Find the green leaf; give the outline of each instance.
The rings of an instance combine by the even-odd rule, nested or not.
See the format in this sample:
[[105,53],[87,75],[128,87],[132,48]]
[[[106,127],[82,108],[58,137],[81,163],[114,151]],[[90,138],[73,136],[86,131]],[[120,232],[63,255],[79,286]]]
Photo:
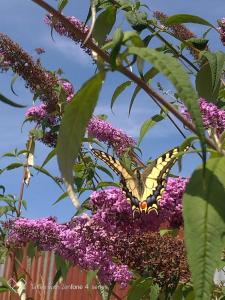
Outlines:
[[1,189],[4,195],[5,192],[5,187],[2,185],[0,185],[0,189]]
[[33,168],[38,171],[46,175],[52,179],[59,187],[61,190],[62,188],[60,184],[53,175],[52,175],[45,169],[40,166],[36,165],[32,165],[32,169]]
[[26,107],[26,106],[18,104],[14,102],[8,98],[4,96],[4,95],[0,93],[0,101],[11,106],[19,108],[23,108]]
[[88,289],[91,289],[92,285],[92,281],[96,278],[98,271],[98,270],[94,271],[88,271],[87,274],[87,280],[86,278],[87,282]]
[[150,292],[152,285],[153,281],[152,278],[148,278],[150,277],[142,279],[144,278],[139,279],[133,283],[131,289],[129,290],[127,299],[130,300],[142,300],[144,296],[145,296]]
[[58,269],[53,279],[52,286],[54,287],[56,284],[60,279],[61,277],[62,279],[62,272],[60,268],[59,271]]
[[212,83],[212,77],[210,68],[209,64],[204,64],[199,71],[196,76],[196,89],[198,93],[198,96],[201,97],[205,98],[207,101],[211,102],[215,102],[216,100],[213,95],[212,90],[213,92]]
[[[157,285],[152,285],[151,288],[149,296],[149,299],[154,300],[158,300],[159,298],[160,291],[160,287]],[[179,300],[181,300],[180,298]]]
[[75,216],[81,215],[83,213],[88,210],[90,210],[89,204],[90,198],[89,196],[87,199],[83,201],[80,208],[76,211]]
[[114,33],[113,35],[112,44],[112,50],[110,54],[110,63],[113,71],[114,69],[115,71],[117,64],[117,58],[119,54],[121,48],[124,35],[121,29],[119,28],[117,28]]
[[10,206],[0,206],[0,217],[3,216],[3,215],[9,213],[7,212],[11,212],[15,210]]
[[10,84],[10,88],[13,94],[17,96],[19,96],[17,94],[14,90],[14,85],[16,81],[19,77],[19,75],[15,74],[17,75],[14,75],[12,79]]
[[77,156],[81,145],[82,140],[85,134],[85,130],[92,115],[97,102],[104,78],[104,73],[101,72],[96,75],[87,81],[76,94],[73,99],[66,107],[63,119],[61,123],[57,145],[58,164],[61,172],[67,183],[72,184],[73,180],[73,175],[72,171],[74,160]]
[[137,31],[141,31],[147,27],[148,25],[147,16],[148,18],[147,13],[143,12],[135,11],[127,11],[125,15],[127,19],[127,21],[131,24],[132,28],[136,30]]
[[6,167],[6,170],[12,170],[17,168],[25,166],[21,163],[13,163],[9,165]]
[[0,292],[12,291],[10,292],[15,293],[16,293],[15,290],[16,289],[14,289],[9,285],[8,280],[3,277],[0,277],[0,284],[1,282]]
[[197,49],[201,51],[205,50],[207,46],[209,40],[208,39],[200,38],[191,38],[187,40],[185,40],[185,42],[190,43]]
[[31,241],[32,242],[29,242],[27,250],[27,254],[30,259],[31,259],[31,264],[32,262],[34,257],[37,252],[37,248],[36,244]]
[[123,83],[117,87],[113,94],[111,101],[111,110],[117,98],[125,89],[131,85],[131,81],[127,81]]
[[68,0],[58,0],[58,9],[61,13],[62,11],[68,3]]
[[206,156],[205,136],[204,132],[205,132],[200,111],[198,104],[198,98],[194,89],[191,83],[188,75],[181,64],[173,57],[170,56],[170,55],[159,52],[153,49],[145,48],[131,47],[129,49],[129,53],[138,55],[139,56],[150,63],[156,68],[164,75],[173,83],[177,90],[177,94],[179,97],[186,105],[194,123],[195,123],[197,133],[200,139],[201,143],[204,161]]
[[113,181],[114,178],[110,171],[106,168],[100,165],[97,165],[96,168],[108,175]]
[[172,229],[161,229],[159,233],[160,233],[160,236],[169,236],[176,237],[179,231],[178,229],[174,228]]
[[193,282],[195,293],[195,300],[206,299],[211,299],[211,295],[213,284],[213,276],[216,268],[220,260],[221,253],[224,248],[225,222],[225,203],[224,199],[225,191],[225,175],[224,171],[225,163],[225,157],[209,159],[206,164],[204,171],[201,167],[195,171],[191,178],[184,196],[184,217],[185,239],[187,250],[189,263],[192,274]]
[[22,200],[22,204],[25,210],[27,210],[27,202],[24,200]]
[[115,285],[115,283],[113,283],[110,285],[105,285],[101,284],[97,279],[97,283],[96,283],[98,291],[102,299],[103,300],[110,300],[111,298],[112,293]]
[[182,300],[183,298],[183,284],[179,284],[176,289],[173,293],[171,299],[172,300]]
[[68,197],[68,193],[66,192],[65,192],[51,205],[55,205],[56,204],[67,197]]
[[14,153],[5,153],[5,154],[1,156],[3,157],[16,157],[16,154]]
[[107,37],[107,36],[111,31],[114,24],[116,20],[116,13],[117,9],[113,6],[111,6],[108,8],[99,15],[96,20],[92,34],[94,38],[97,42],[99,46],[102,46],[104,43]]
[[198,73],[196,79],[196,88],[198,92],[199,96],[203,97],[210,102],[216,102],[218,97],[219,91],[221,84],[221,78],[223,73],[225,62],[225,54],[221,52],[212,53],[208,52],[204,52],[203,55],[207,58],[208,62],[208,63],[204,64]]
[[211,27],[215,29],[216,29],[211,23],[204,19],[200,17],[194,15],[186,14],[177,14],[172,16],[171,16],[166,19],[165,25],[169,26],[177,24],[190,23],[200,24],[203,25]]
[[41,167],[43,168],[56,154],[56,149],[53,149],[47,156],[43,163]]
[[155,115],[151,118],[145,121],[144,122],[142,126],[141,127],[138,143],[139,146],[142,141],[144,137],[151,128],[156,124],[164,119],[165,119],[165,114],[157,114]]
[[[144,81],[148,83],[150,79],[151,79],[156,76],[159,72],[156,68],[154,68],[154,67],[150,69],[144,76]],[[137,95],[141,90],[141,87],[138,85],[137,85],[132,96],[131,101],[129,107],[129,115],[130,115],[133,104],[135,99]]]
[[107,182],[105,181],[103,182],[98,183],[97,188],[98,189],[104,187],[112,186],[119,187],[121,186],[117,183],[113,182]]

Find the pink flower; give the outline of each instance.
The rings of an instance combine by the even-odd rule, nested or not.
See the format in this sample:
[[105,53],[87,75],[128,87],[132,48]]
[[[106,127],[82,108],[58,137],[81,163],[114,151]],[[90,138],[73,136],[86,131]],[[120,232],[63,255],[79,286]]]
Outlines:
[[108,145],[113,147],[115,151],[119,156],[123,154],[127,149],[135,146],[136,142],[129,136],[121,130],[115,128],[109,123],[108,122],[95,117],[93,117],[89,122],[88,129],[87,127],[88,135],[96,138],[100,141],[107,143]]
[[[216,129],[217,133],[220,134],[225,130],[225,110],[219,109],[215,104],[208,102],[203,98],[200,98],[199,101],[200,110],[202,114],[203,123],[206,129],[207,129],[211,128]],[[188,119],[191,120],[190,114],[188,112],[185,106],[182,106],[180,110],[183,115]]]
[[69,103],[75,94],[73,86],[70,82],[62,79],[59,80],[59,81],[64,90],[66,94],[67,103],[68,101]]
[[[82,49],[88,54],[91,55],[91,52],[89,48],[82,44],[82,40],[81,40],[75,35],[71,32],[66,29],[60,21],[53,21],[52,17],[51,15],[47,15],[44,19],[44,21],[47,25],[52,26],[53,26],[57,33],[61,35],[65,36],[71,39],[77,44],[79,44]],[[70,22],[73,26],[81,31],[86,35],[88,34],[89,30],[89,28],[88,27],[84,25],[85,24],[76,18],[77,17],[72,16],[68,16],[70,17],[66,17]]]
[[225,18],[220,19],[222,20],[218,20],[219,27],[218,29],[220,33],[220,36],[222,44],[225,46]]

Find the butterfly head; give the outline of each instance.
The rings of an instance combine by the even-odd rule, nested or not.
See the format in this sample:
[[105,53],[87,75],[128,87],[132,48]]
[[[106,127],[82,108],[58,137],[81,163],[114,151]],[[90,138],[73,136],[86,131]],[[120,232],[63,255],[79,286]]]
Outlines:
[[147,213],[148,211],[148,206],[147,201],[143,201],[139,203],[139,209],[140,213],[144,213],[142,212]]

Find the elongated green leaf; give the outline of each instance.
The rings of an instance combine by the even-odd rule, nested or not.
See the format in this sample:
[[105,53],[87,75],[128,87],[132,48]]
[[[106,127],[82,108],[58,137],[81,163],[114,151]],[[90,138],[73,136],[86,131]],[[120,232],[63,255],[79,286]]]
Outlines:
[[[155,68],[154,67],[150,69],[144,76],[144,80],[147,82],[158,74],[160,72]],[[129,107],[129,115],[130,115],[133,104],[135,99],[137,95],[141,90],[141,87],[138,85],[137,85],[132,96]]]
[[111,101],[111,110],[117,98],[125,89],[131,85],[131,81],[127,81],[123,83],[117,87],[113,94]]
[[136,11],[131,10],[131,11],[126,12],[125,16],[126,16],[128,22],[131,24],[132,28],[138,31],[142,31],[144,29],[148,26],[147,15],[147,13],[146,12],[142,12]]
[[57,283],[62,277],[62,272],[60,268],[59,271],[58,269],[53,279],[52,286],[54,287]]
[[182,288],[183,290],[183,284],[179,284],[176,289],[172,295],[171,300],[182,300],[183,298],[183,293]]
[[197,94],[193,88],[188,75],[182,66],[175,58],[161,52],[159,52],[153,49],[145,48],[131,47],[129,49],[129,53],[138,55],[139,56],[150,63],[169,79],[173,83],[177,90],[178,95],[186,105],[191,116],[194,122],[196,127],[197,133],[201,141],[202,150],[204,159],[205,161],[206,154],[205,137],[203,124],[198,102]]
[[145,121],[142,126],[140,132],[138,143],[139,146],[142,141],[144,137],[151,128],[156,124],[165,118],[165,115],[161,114],[157,114],[155,115],[151,118]]
[[66,0],[58,0],[58,10],[61,12],[65,7],[68,3],[70,1]]
[[197,49],[201,51],[205,50],[207,46],[209,40],[208,39],[200,38],[191,38],[187,40],[184,42],[189,43]]
[[105,41],[107,36],[111,31],[114,24],[116,20],[116,8],[113,6],[111,6],[108,8],[100,14],[96,20],[92,34],[94,38],[98,43],[99,46],[103,45]]
[[37,248],[36,244],[31,241],[32,242],[29,242],[27,250],[27,255],[31,260],[32,263],[34,257],[37,252]]
[[225,191],[225,175],[224,171],[225,165],[225,157],[220,158],[214,158],[207,161],[205,170],[201,169],[197,169],[192,176],[188,185],[184,198],[184,218],[185,238],[189,263],[191,269],[195,293],[195,300],[211,299],[211,293],[213,285],[213,276],[221,256],[222,251],[225,243],[224,239],[225,233],[225,203],[224,199]]
[[135,282],[134,283],[128,293],[128,300],[140,300],[150,292],[152,284],[152,278],[144,278],[140,279]]
[[14,209],[10,206],[0,206],[0,217],[9,212],[11,212],[15,210],[16,209]]
[[110,171],[106,168],[100,165],[97,165],[96,168],[100,170],[106,174],[113,180],[114,178]]
[[[151,288],[149,296],[149,299],[154,300],[158,300],[159,298],[160,291],[160,287],[157,285],[152,285]],[[181,300],[180,298],[179,300]]]
[[82,202],[84,203],[82,203],[80,208],[79,208],[75,214],[75,216],[81,215],[81,214],[85,212],[85,211],[90,209],[89,204],[90,198],[87,198],[87,199]]
[[11,81],[10,85],[11,91],[12,91],[14,95],[18,96],[14,89],[14,85],[16,81],[19,77],[19,75],[15,74],[17,75],[14,75]]
[[1,189],[4,195],[5,192],[5,187],[2,185],[0,185],[0,189]]
[[22,163],[13,163],[9,165],[6,167],[6,170],[11,170],[24,166]]
[[14,102],[8,98],[4,96],[4,95],[0,93],[0,101],[11,106],[19,108],[23,108],[26,107],[26,106],[18,104]]
[[199,24],[211,27],[215,29],[216,29],[211,23],[204,19],[200,17],[194,15],[186,14],[178,14],[168,17],[165,23],[165,25],[169,26],[177,24],[188,23],[192,23]]
[[32,165],[32,169],[33,168],[38,171],[46,175],[52,179],[59,187],[61,190],[62,188],[60,184],[54,176],[50,174],[47,170],[40,166],[36,165]]
[[87,282],[87,285],[89,290],[91,290],[92,286],[92,281],[96,278],[98,271],[99,270],[94,270],[96,271],[88,271],[87,276],[87,280],[86,278]]
[[97,189],[104,187],[111,186],[120,187],[120,185],[119,184],[114,182],[109,182],[103,181],[99,183],[98,182]]
[[66,192],[65,192],[51,205],[55,205],[56,204],[67,197],[68,197],[68,193]]
[[124,35],[121,29],[119,28],[117,28],[114,33],[113,35],[112,44],[112,50],[110,54],[110,62],[112,70],[115,70],[117,65],[117,57],[119,54],[121,48]]
[[205,99],[210,102],[215,102],[216,98],[213,97],[212,77],[211,70],[209,64],[204,64],[206,65],[203,65],[197,74],[195,84],[196,82],[196,89],[198,93],[199,97],[203,97]]
[[219,91],[221,84],[221,79],[224,68],[225,62],[225,54],[221,52],[212,53],[208,52],[204,52],[204,56],[208,59],[208,64],[205,64],[198,73],[196,79],[196,87],[199,94],[199,96],[203,97],[207,100],[211,102],[216,102],[218,97]]
[[61,125],[57,145],[58,164],[62,175],[69,184],[72,184],[73,180],[73,175],[72,171],[74,159],[75,159],[79,151],[83,137],[84,137],[87,124],[92,115],[97,102],[104,78],[104,73],[98,73],[84,84],[74,97],[71,103],[66,107],[64,116]]
[[220,86],[220,82],[222,75],[224,71],[225,61],[225,53],[221,52],[212,53],[208,52],[207,51],[204,55],[208,60],[210,66],[212,78],[212,82],[213,92],[214,97],[217,97],[218,95],[218,91]]
[[56,149],[53,149],[47,156],[43,163],[41,167],[44,167],[56,154]]

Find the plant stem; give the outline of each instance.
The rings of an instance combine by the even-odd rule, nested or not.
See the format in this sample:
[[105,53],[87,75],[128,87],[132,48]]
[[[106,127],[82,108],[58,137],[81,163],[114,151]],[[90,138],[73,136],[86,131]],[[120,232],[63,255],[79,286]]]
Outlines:
[[198,67],[197,67],[186,57],[174,48],[172,44],[167,41],[164,37],[157,32],[150,26],[148,26],[148,29],[158,37],[164,44],[174,52],[176,56],[181,58],[187,63],[196,71],[198,72],[199,71]]
[[[156,100],[156,101],[167,109],[181,122],[190,130],[197,135],[198,135],[195,125],[184,117],[172,104],[168,102],[159,94],[145,83],[143,80],[123,66],[118,66],[116,70],[123,74],[134,82],[142,88],[150,97],[153,96]],[[66,17],[62,15],[56,10],[51,6],[42,0],[31,0],[47,11],[51,14],[62,23],[65,28],[76,36],[79,40],[84,41],[86,36],[82,31],[74,26]],[[106,62],[110,64],[110,59],[108,54],[100,48],[90,39],[86,42],[86,46],[93,51]],[[208,146],[216,150],[217,148],[213,141],[206,137],[205,140]]]
[[27,149],[26,162],[24,166],[24,169],[22,179],[21,185],[19,198],[18,203],[17,213],[17,217],[20,217],[21,211],[22,201],[24,192],[24,188],[26,183],[27,176],[29,173],[29,161],[30,152],[32,148],[34,141],[34,139],[31,135],[28,141]]

